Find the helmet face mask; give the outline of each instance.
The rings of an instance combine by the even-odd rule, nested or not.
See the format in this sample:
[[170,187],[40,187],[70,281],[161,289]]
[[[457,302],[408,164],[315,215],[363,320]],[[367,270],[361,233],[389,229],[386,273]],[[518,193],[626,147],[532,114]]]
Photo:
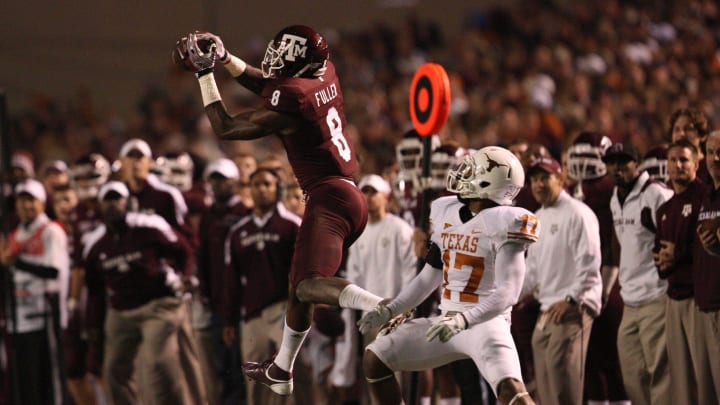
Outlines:
[[489,199],[500,205],[512,205],[514,199],[522,188],[525,180],[524,171],[520,162],[514,154],[508,150],[500,147],[491,146],[483,148],[472,154],[465,157],[456,168],[449,171],[447,175],[446,190],[457,194],[464,199]]
[[578,181],[601,178],[607,174],[607,168],[603,160],[606,150],[610,147],[612,143],[610,139],[602,134],[593,132],[583,132],[578,136],[573,145],[568,148],[567,162],[568,176],[572,179]]
[[423,153],[423,145],[419,138],[407,138],[399,142],[396,148],[396,158],[398,162],[400,172],[419,174],[421,168],[420,165]]
[[175,187],[184,192],[192,189],[194,164],[190,156],[186,153],[174,155],[169,155],[157,158],[156,163],[162,181]]
[[639,171],[646,171],[649,175],[651,179],[659,181],[666,182],[669,180],[669,176],[667,166],[667,160],[660,159],[655,157],[650,158],[646,159],[641,163],[639,167]]
[[443,152],[434,152],[431,157],[431,173],[430,188],[437,190],[441,190],[445,189],[447,176],[449,169],[456,163],[455,158]]
[[70,169],[70,175],[73,185],[80,200],[92,199],[96,198],[100,187],[107,182],[111,172],[110,164],[102,155],[94,153],[79,159]]
[[605,176],[607,172],[606,164],[602,160],[604,153],[597,148],[587,144],[578,144],[570,147],[568,151],[568,157],[567,161],[568,175],[575,180],[583,180],[599,178]]
[[326,72],[326,64],[329,57],[328,45],[324,38],[310,27],[299,25],[283,28],[268,45],[261,66],[262,73],[264,78],[292,77],[320,77]]

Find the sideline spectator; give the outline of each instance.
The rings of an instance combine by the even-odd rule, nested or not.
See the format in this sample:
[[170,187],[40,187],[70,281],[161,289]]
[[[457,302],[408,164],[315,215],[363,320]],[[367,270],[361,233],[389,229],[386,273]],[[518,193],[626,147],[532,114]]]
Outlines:
[[720,323],[720,275],[717,271],[720,267],[720,230],[718,226],[720,215],[720,131],[712,131],[709,136],[706,145],[706,158],[707,168],[713,180],[712,187],[702,203],[699,211],[697,232],[699,241],[694,250],[693,280],[696,304],[698,311],[695,331],[698,363],[696,374],[699,389],[698,403],[709,404],[717,404],[720,397],[720,347],[717,343],[720,339],[720,332],[717,327]]
[[653,251],[657,221],[655,215],[659,207],[674,194],[664,184],[650,181],[648,172],[639,172],[639,156],[634,147],[628,143],[616,143],[607,150],[604,159],[610,176],[614,178],[616,186],[610,203],[616,235],[620,245],[620,258],[619,281],[625,306],[618,334],[618,350],[625,388],[630,400],[636,405],[651,404],[670,404],[669,376],[665,329],[665,314],[667,281],[659,279],[653,258]]
[[[102,290],[108,289],[109,305],[105,327],[105,361],[103,374],[108,382],[110,398],[115,405],[137,404],[138,398],[132,379],[138,355],[140,360],[139,381],[142,395],[155,403],[167,403],[192,405],[204,403],[206,399],[196,350],[191,341],[182,344],[180,335],[191,336],[188,307],[181,297],[189,288],[189,280],[193,267],[192,253],[186,241],[158,215],[128,212],[129,189],[122,183],[112,180],[101,187],[98,196],[103,224],[87,235],[82,254],[91,306],[103,297]],[[169,267],[167,263],[173,263],[178,270]]]
[[534,198],[542,207],[535,212],[537,220],[543,224],[537,243],[530,246],[528,250],[524,293],[534,293],[541,305],[541,313],[532,336],[532,345],[539,402],[546,404],[581,404],[583,400],[583,389],[585,362],[593,319],[600,313],[602,288],[600,270],[602,257],[599,224],[596,216],[588,206],[572,197],[563,189],[566,176],[558,162],[551,158],[545,157],[537,159],[527,172]]
[[697,356],[695,331],[697,319],[693,287],[693,244],[697,242],[695,235],[699,209],[703,199],[709,190],[709,186],[696,177],[699,162],[698,149],[687,139],[681,138],[670,145],[668,151],[668,171],[672,187],[675,193],[668,201],[659,207],[656,216],[658,220],[654,257],[659,276],[668,281],[666,317],[666,334],[670,376],[670,388],[673,403],[698,403],[696,370]]
[[60,345],[60,335],[67,326],[67,302],[70,267],[66,233],[59,224],[50,220],[45,213],[46,193],[43,184],[31,178],[18,183],[15,188],[17,215],[21,223],[0,246],[0,261],[7,271],[11,271],[15,297],[15,313],[12,318],[16,323],[10,325],[16,358],[21,363],[17,367],[19,386],[15,387],[21,403],[37,405],[62,403],[66,397],[65,366]]

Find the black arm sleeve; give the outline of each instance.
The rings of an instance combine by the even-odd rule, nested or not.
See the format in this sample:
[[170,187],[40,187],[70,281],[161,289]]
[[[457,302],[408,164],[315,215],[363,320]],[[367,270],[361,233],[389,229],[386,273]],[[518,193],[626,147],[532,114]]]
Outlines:
[[32,274],[37,277],[48,279],[56,278],[59,272],[57,268],[54,267],[35,264],[30,263],[22,259],[18,258],[13,266],[18,269]]
[[650,208],[651,207],[644,207],[641,211],[641,225],[651,232],[656,233],[656,227],[652,219],[652,212]]
[[443,269],[442,255],[439,247],[433,242],[428,242],[428,252],[425,259],[425,262],[435,268],[439,269]]

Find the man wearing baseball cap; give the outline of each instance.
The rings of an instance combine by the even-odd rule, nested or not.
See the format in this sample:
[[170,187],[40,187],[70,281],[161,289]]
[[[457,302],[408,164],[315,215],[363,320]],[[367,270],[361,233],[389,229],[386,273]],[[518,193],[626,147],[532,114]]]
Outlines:
[[[205,394],[196,350],[191,341],[181,342],[182,336],[191,334],[189,311],[181,297],[188,287],[194,266],[193,254],[189,246],[161,216],[127,211],[129,190],[123,182],[111,181],[101,186],[98,195],[100,212],[103,223],[85,237],[82,254],[82,266],[85,270],[90,305],[101,305],[107,299],[108,307],[105,323],[105,358],[103,374],[107,380],[112,403],[129,404],[137,403],[138,397],[132,382],[135,363],[144,369],[139,372],[141,389],[152,403],[192,404],[205,403]],[[87,320],[89,328],[98,327],[101,318]],[[134,361],[140,353],[140,362]]]
[[187,220],[188,208],[182,193],[176,188],[163,182],[150,172],[153,163],[151,147],[142,139],[135,138],[129,140],[122,145],[119,155],[121,163],[121,176],[130,191],[130,211],[134,211],[157,214],[164,218],[169,224],[175,228],[194,245],[195,241],[195,235]]
[[63,398],[64,375],[62,358],[58,350],[60,333],[67,325],[67,314],[66,303],[68,291],[70,264],[66,234],[59,224],[51,221],[45,213],[46,192],[41,182],[31,179],[18,182],[15,188],[17,214],[21,224],[14,229],[7,240],[0,240],[0,263],[11,268],[16,300],[14,317],[16,321],[12,326],[13,342],[16,358],[23,363],[17,368],[19,385],[18,389],[19,403],[36,404],[55,403]]
[[[620,362],[625,388],[629,398],[634,403],[667,404],[671,402],[669,387],[669,374],[665,332],[665,315],[667,282],[659,278],[654,261],[653,253],[657,220],[656,215],[658,208],[673,195],[673,191],[669,189],[662,183],[650,181],[649,173],[639,170],[639,154],[632,144],[625,142],[615,144],[608,148],[603,159],[609,174],[616,184],[610,203],[615,232],[620,245],[620,261],[618,279],[625,307],[618,333],[617,343]],[[652,376],[648,382],[646,376]]]
[[[358,185],[365,198],[368,208],[368,224],[358,240],[349,248],[346,268],[348,280],[378,296],[389,297],[397,296],[403,286],[409,283],[416,274],[417,263],[413,243],[413,228],[401,218],[387,211],[388,202],[392,192],[390,184],[382,177],[376,173],[363,176]],[[343,317],[346,321],[345,334],[346,338],[335,346],[339,355],[330,375],[331,382],[338,387],[351,387],[355,382],[355,371],[353,365],[358,353],[357,342],[351,335],[356,332],[353,319],[354,315],[350,309],[343,309]],[[364,336],[360,344],[364,347],[375,339],[378,329]]]
[[559,163],[551,157],[537,158],[527,172],[533,197],[541,206],[536,212],[537,220],[543,224],[537,242],[528,248],[527,271],[521,297],[534,294],[541,305],[541,313],[532,337],[532,345],[538,396],[541,403],[583,403],[584,366],[593,318],[600,314],[602,285],[600,274],[601,258],[599,223],[594,213],[587,205],[571,197],[564,189],[565,176]]

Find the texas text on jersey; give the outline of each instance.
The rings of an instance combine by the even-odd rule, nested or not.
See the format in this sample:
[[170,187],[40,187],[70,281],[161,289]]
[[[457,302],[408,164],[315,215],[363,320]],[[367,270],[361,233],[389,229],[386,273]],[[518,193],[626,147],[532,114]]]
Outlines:
[[445,311],[463,311],[477,304],[481,298],[489,296],[495,288],[494,271],[494,257],[498,249],[506,243],[514,243],[529,244],[537,241],[538,223],[535,216],[523,208],[507,206],[500,206],[484,210],[466,222],[461,220],[460,209],[463,205],[454,195],[437,199],[432,205],[432,213],[433,233],[430,239],[441,249],[444,275],[441,309]]

